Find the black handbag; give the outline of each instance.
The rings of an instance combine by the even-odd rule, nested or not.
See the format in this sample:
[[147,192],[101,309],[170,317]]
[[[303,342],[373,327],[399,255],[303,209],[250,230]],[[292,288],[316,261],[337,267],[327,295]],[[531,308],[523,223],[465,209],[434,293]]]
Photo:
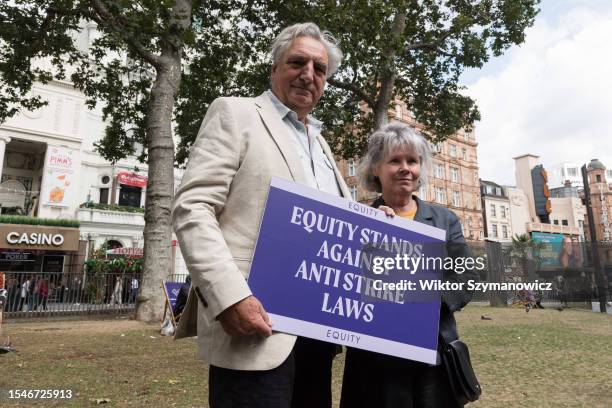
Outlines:
[[480,397],[482,390],[472,366],[467,345],[460,340],[453,340],[449,342],[441,335],[441,352],[442,362],[446,369],[456,402],[460,405],[464,405],[470,402],[474,402]]

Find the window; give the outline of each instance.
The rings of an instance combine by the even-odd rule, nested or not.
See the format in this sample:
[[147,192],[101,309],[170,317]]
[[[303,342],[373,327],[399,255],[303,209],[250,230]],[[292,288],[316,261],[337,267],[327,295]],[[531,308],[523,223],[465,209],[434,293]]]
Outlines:
[[492,195],[493,193],[493,187],[489,185],[486,185],[485,188],[486,194],[488,194]]
[[101,183],[105,185],[109,183],[110,181],[110,177],[106,175],[105,175],[101,177]]
[[467,223],[469,227],[472,227],[472,218],[470,217],[467,218]]
[[577,168],[568,168],[567,171],[568,176],[571,176],[576,177],[577,175]]
[[452,198],[453,202],[453,206],[459,207],[461,204],[460,196],[460,192],[458,191],[453,191],[453,195]]
[[463,136],[465,141],[469,141],[470,139],[470,132],[466,131],[465,130]]
[[436,201],[439,203],[446,204],[446,197],[444,188],[440,187],[436,187],[435,189],[436,197]]
[[348,164],[348,176],[353,177],[351,176],[355,176],[356,172],[356,164],[354,159],[349,159]]
[[418,191],[418,195],[420,199],[426,201],[427,199],[427,189],[424,185],[420,186]]
[[563,219],[562,221],[561,219],[561,224],[564,226],[568,226],[568,221],[567,219]]
[[100,188],[100,194],[99,203],[102,204],[108,204],[109,192],[109,188]]
[[553,222],[554,225],[559,225],[559,221],[556,219],[554,219]]
[[475,208],[473,204],[472,198],[473,197],[468,194],[464,196],[462,195],[460,195],[462,203],[463,206],[467,208]]
[[456,157],[457,153],[456,145],[452,144],[449,144],[449,155],[452,157]]
[[505,219],[506,217],[506,207],[502,205],[501,207],[500,205],[500,212],[501,218]]
[[502,191],[500,187],[495,187],[495,194],[498,196],[502,196]]
[[351,196],[354,201],[357,201],[357,187],[355,186],[350,186],[350,192]]
[[123,244],[120,242],[116,240],[111,240],[113,239],[106,241],[106,245],[108,249],[112,249],[121,248],[123,247]]
[[443,149],[442,147],[442,143],[436,143],[431,145],[433,151],[437,152],[438,153],[442,153]]
[[120,184],[121,185],[119,196],[119,200],[118,204],[124,206],[136,207],[140,207],[142,191],[140,187],[131,186]]
[[468,160],[467,154],[467,150],[466,148],[462,148],[462,156],[463,160]]
[[476,207],[479,212],[481,209],[481,204],[480,200],[476,199]]
[[508,237],[508,229],[507,225],[503,225],[502,228],[502,237],[505,239],[509,238]]
[[402,119],[402,108],[400,104],[396,104],[395,107],[395,118],[398,119]]
[[497,224],[492,224],[492,237],[494,238],[498,238],[498,228]]
[[80,51],[88,51],[88,53],[93,59],[93,52],[91,49],[93,42],[101,36],[95,25],[91,24],[86,25],[87,35],[87,48]]
[[490,206],[490,212],[492,217],[496,217],[496,209],[495,204],[492,203]]
[[600,183],[601,181],[601,175],[597,174],[596,177],[596,182]]
[[445,173],[445,169],[443,164],[436,164],[435,167],[435,174],[437,178],[439,178],[444,179]]
[[452,167],[450,168],[451,174],[451,181],[454,182],[459,182],[459,169],[454,167]]

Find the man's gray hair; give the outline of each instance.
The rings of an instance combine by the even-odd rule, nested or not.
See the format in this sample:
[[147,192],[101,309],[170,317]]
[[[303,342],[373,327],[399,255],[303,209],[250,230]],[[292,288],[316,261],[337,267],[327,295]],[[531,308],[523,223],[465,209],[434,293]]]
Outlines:
[[409,126],[399,122],[393,122],[374,132],[369,138],[368,149],[360,164],[359,181],[364,188],[369,191],[382,192],[382,187],[379,178],[374,175],[374,169],[381,164],[388,155],[395,150],[404,147],[410,147],[416,152],[420,159],[421,171],[419,179],[421,186],[427,186],[428,176],[431,163],[431,148],[429,142],[419,133]]
[[285,28],[281,32],[275,39],[270,48],[270,52],[272,59],[273,67],[279,63],[281,57],[295,39],[299,37],[311,37],[321,42],[326,49],[328,56],[328,66],[326,76],[328,78],[334,74],[340,65],[343,57],[342,51],[338,45],[338,41],[334,37],[329,31],[323,31],[314,23],[308,22],[293,25]]

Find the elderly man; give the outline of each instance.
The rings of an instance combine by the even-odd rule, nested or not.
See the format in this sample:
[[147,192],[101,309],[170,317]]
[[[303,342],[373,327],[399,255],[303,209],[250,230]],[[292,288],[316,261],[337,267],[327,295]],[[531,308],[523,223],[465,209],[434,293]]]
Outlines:
[[263,305],[251,293],[247,279],[271,177],[278,176],[333,194],[351,197],[335,163],[329,147],[321,136],[321,123],[310,115],[323,93],[327,78],[335,72],[341,62],[342,54],[333,37],[312,23],[292,25],[282,31],[272,45],[271,89],[256,98],[218,98],[209,107],[192,150],[187,168],[173,206],[174,227],[193,282],[188,302],[177,330],[177,338],[195,334],[196,324],[200,357],[210,363],[209,387],[211,407],[302,407],[315,408],[331,406],[331,363],[336,351],[333,345],[274,331]]

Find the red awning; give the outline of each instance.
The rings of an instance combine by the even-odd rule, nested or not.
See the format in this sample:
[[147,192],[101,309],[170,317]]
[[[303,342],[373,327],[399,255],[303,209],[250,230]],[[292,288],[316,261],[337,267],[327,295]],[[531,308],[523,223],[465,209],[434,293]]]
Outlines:
[[144,188],[147,185],[148,179],[146,176],[142,176],[135,173],[125,172],[121,172],[117,174],[117,179],[118,183],[126,185]]

